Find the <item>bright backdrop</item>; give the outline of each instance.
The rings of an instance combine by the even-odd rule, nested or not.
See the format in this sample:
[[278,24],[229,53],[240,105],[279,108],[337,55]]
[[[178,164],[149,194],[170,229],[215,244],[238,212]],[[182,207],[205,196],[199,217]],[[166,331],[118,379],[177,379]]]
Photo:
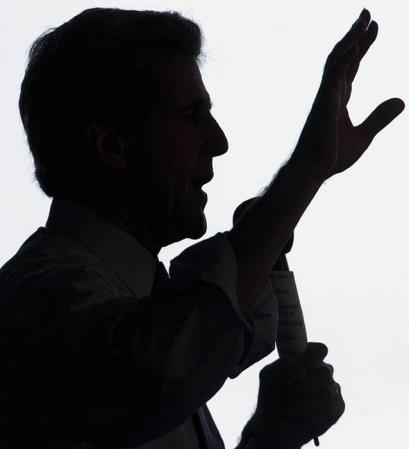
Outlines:
[[[163,1],[111,1],[71,0],[67,2],[14,0],[3,5],[0,26],[1,81],[0,88],[0,202],[1,206],[0,265],[13,255],[24,239],[45,222],[50,202],[39,190],[33,179],[31,161],[18,114],[17,102],[29,44],[42,32],[67,20],[84,9],[97,6],[180,11],[201,23],[206,39],[207,61],[203,69],[204,79],[214,103],[214,113],[229,138],[230,152],[215,161],[215,178],[208,188],[208,236],[230,227],[232,212],[237,204],[261,190],[293,149],[317,89],[326,55],[366,5],[380,26],[378,41],[367,55],[356,80],[350,107],[352,119],[359,122],[382,100],[396,95],[409,101],[409,66],[406,46],[409,41],[407,0],[369,0],[364,4],[357,0],[225,1],[185,0]],[[344,417],[320,442],[325,449],[407,448],[409,356],[409,303],[406,283],[409,277],[408,250],[409,206],[406,199],[409,188],[408,118],[405,112],[376,139],[368,152],[349,172],[336,176],[325,184],[300,222],[289,261],[296,275],[310,340],[326,342],[330,350],[328,359],[335,367],[335,377],[342,385],[347,407]],[[242,427],[255,407],[259,368],[276,358],[273,354],[226,385],[209,403],[228,449],[233,449]],[[161,257],[167,262],[192,241],[186,241],[163,250]]]

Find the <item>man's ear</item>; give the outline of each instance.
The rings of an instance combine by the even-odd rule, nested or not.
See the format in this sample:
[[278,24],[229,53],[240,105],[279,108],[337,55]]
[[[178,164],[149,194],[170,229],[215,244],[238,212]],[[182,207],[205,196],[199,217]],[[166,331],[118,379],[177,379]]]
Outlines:
[[121,170],[125,169],[127,164],[125,146],[121,138],[116,132],[101,125],[94,121],[86,128],[86,137],[89,144],[93,147],[96,152],[97,158],[100,163],[115,170]]

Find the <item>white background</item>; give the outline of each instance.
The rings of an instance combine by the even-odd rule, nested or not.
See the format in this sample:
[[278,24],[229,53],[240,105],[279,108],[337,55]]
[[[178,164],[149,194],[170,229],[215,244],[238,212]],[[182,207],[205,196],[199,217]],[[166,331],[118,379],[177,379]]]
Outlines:
[[[59,25],[84,9],[96,6],[148,9],[175,9],[199,21],[206,37],[207,61],[203,69],[204,79],[214,103],[214,113],[229,138],[231,151],[215,162],[215,178],[208,188],[208,236],[229,228],[234,207],[264,187],[293,149],[317,88],[326,56],[365,5],[380,24],[379,37],[362,65],[354,86],[350,109],[353,120],[358,123],[382,100],[394,96],[409,100],[409,71],[407,47],[409,36],[406,0],[367,0],[366,4],[356,0],[229,1],[104,1],[72,0],[68,2],[14,0],[3,5],[0,29],[1,80],[0,87],[0,202],[1,206],[0,265],[13,255],[24,239],[45,222],[50,201],[39,190],[33,179],[31,161],[18,115],[17,102],[28,49],[32,41],[49,27]],[[409,215],[406,197],[409,191],[407,117],[406,111],[376,139],[368,152],[349,172],[336,176],[325,184],[302,219],[296,231],[296,239],[289,261],[296,275],[310,340],[326,342],[330,351],[328,359],[335,367],[336,378],[342,385],[347,408],[343,418],[320,442],[324,448],[406,448],[409,392],[407,385],[409,377],[409,330],[407,326],[409,310],[407,287],[409,268],[407,263]],[[275,353],[227,384],[209,403],[228,449],[233,448],[242,427],[255,407],[259,368],[276,358]],[[167,262],[191,241],[186,241],[162,251],[162,258]]]

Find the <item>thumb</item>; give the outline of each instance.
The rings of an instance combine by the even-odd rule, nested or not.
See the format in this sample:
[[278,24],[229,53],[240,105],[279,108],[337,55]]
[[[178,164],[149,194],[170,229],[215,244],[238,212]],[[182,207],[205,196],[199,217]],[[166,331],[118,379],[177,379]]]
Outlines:
[[404,110],[405,106],[404,102],[398,98],[392,98],[381,103],[367,118],[364,122],[357,127],[369,145],[375,136],[392,121]]
[[306,349],[302,355],[301,362],[308,370],[314,370],[319,367],[322,362],[328,353],[328,349],[325,344],[312,342],[308,344]]

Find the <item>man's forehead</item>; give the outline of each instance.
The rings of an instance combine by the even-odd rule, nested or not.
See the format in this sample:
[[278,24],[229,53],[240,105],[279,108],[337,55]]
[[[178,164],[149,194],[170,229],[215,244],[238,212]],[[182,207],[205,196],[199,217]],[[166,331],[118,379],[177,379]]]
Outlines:
[[156,79],[160,93],[160,102],[167,108],[174,108],[183,107],[193,102],[202,102],[211,107],[211,102],[210,97],[203,83],[199,67],[195,61],[190,58],[182,57],[178,57],[163,62],[158,68],[156,75]]

